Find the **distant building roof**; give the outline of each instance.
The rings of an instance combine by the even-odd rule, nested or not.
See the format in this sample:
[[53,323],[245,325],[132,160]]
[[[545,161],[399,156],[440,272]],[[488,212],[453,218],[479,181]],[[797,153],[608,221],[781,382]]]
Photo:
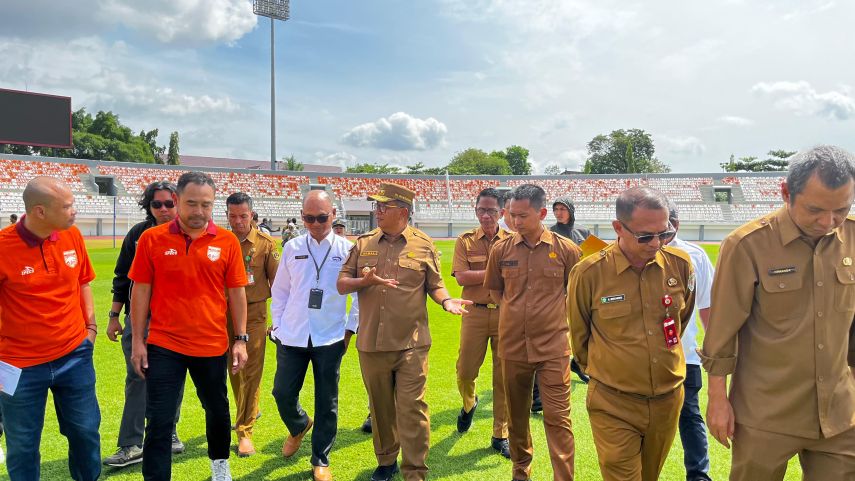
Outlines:
[[[227,158],[186,155],[180,155],[180,165],[194,167],[210,167],[240,169],[266,170],[270,170],[270,162],[266,160],[254,160]],[[337,166],[333,166],[316,164],[304,164],[303,170],[307,172],[336,173],[342,172],[341,168]],[[281,161],[278,166],[281,168]]]

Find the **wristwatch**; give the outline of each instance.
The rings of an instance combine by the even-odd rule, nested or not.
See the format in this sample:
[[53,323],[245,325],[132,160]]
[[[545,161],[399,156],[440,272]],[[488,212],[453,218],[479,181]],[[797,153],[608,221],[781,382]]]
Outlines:
[[233,339],[235,340],[233,341],[241,341],[248,342],[249,340],[249,335],[247,334],[244,334],[240,335],[235,335]]
[[121,316],[120,312],[118,312],[110,310],[108,314],[108,317],[111,318],[117,318]]

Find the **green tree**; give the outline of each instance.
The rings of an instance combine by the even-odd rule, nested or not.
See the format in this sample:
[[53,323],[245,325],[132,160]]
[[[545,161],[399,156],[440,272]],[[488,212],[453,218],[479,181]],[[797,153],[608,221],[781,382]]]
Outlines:
[[493,151],[490,155],[504,158],[508,163],[512,175],[532,175],[532,165],[528,160],[529,150],[520,146],[514,145],[507,148],[503,151]]
[[608,135],[596,135],[588,144],[588,157],[584,169],[585,173],[596,174],[656,173],[669,172],[671,168],[655,157],[655,148],[651,135],[640,129],[631,129],[627,130],[619,129],[612,132]]
[[511,175],[511,169],[506,159],[496,153],[488,154],[482,150],[475,148],[469,148],[456,154],[446,167],[450,175]]
[[729,161],[719,164],[725,172],[765,172],[786,171],[789,166],[789,158],[797,152],[794,151],[780,150],[770,150],[767,154],[769,158],[761,160],[754,156],[741,157],[737,159],[731,154]]
[[359,163],[346,169],[346,173],[359,173],[382,174],[395,174],[400,173],[400,168],[386,164]]
[[304,167],[303,163],[297,161],[293,154],[287,157],[283,157],[284,165],[283,163],[284,170],[291,171],[303,171]]
[[424,164],[421,162],[417,162],[417,163],[410,166],[406,166],[406,170],[405,173],[408,174],[414,175],[418,174],[422,174],[425,168]]
[[560,166],[556,164],[549,164],[544,170],[544,174],[547,175],[560,175],[562,171],[561,170]]
[[170,135],[170,137],[167,158],[167,165],[180,165],[179,146],[179,135],[177,131],[173,131]]

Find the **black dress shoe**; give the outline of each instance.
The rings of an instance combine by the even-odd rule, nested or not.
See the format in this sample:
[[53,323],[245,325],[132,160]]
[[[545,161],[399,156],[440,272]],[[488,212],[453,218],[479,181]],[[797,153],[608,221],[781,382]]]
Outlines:
[[362,432],[367,433],[372,433],[372,422],[371,418],[370,413],[369,414],[365,420],[360,428]]
[[507,438],[501,438],[491,437],[491,448],[498,452],[504,457],[510,459],[509,443]]
[[571,371],[575,373],[583,383],[588,384],[590,378],[582,372],[581,368],[575,359],[571,359],[571,363],[570,365]]
[[378,466],[374,471],[371,477],[371,481],[390,481],[398,471],[397,463],[386,466]]
[[470,428],[472,424],[473,419],[478,403],[478,398],[476,395],[475,402],[472,408],[468,413],[462,407],[457,419],[457,428],[458,432],[462,433],[467,432]]

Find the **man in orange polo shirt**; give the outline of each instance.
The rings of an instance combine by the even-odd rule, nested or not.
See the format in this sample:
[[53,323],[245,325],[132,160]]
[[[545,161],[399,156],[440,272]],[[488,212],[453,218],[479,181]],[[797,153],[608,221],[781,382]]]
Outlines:
[[[131,303],[131,320],[133,328],[132,362],[137,373],[146,379],[146,401],[147,407],[142,469],[144,480],[171,480],[171,434],[175,419],[175,406],[188,370],[206,413],[206,431],[213,481],[232,481],[228,463],[231,425],[226,380],[228,338],[226,310],[230,310],[235,335],[231,371],[237,373],[246,363],[246,275],[239,242],[234,234],[215,225],[211,219],[216,187],[210,176],[201,172],[187,172],[178,179],[175,199],[178,206],[178,217],[173,221],[148,229],[139,239],[135,258],[128,276],[135,282]],[[151,316],[147,341],[144,335],[149,311]]]
[[43,426],[48,390],[52,391],[60,432],[68,438],[70,478],[79,481],[96,480],[100,474],[100,414],[95,391],[95,373],[92,359],[93,345],[97,332],[91,283],[95,276],[80,232],[73,224],[75,220],[74,196],[66,185],[53,177],[36,177],[28,183],[23,194],[26,213],[19,222],[0,231],[0,277],[0,361],[22,369],[14,395],[0,393],[0,406],[4,417],[8,451],[7,468],[10,481],[35,481],[40,479],[40,439]]

